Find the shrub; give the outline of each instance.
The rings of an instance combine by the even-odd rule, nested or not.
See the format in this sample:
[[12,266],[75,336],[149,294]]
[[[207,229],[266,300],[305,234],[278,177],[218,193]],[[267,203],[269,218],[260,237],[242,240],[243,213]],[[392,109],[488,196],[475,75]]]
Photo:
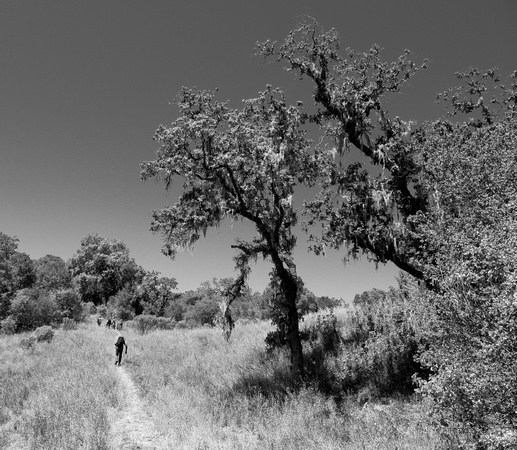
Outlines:
[[127,289],[123,289],[109,299],[107,306],[111,316],[116,317],[122,320],[127,321],[132,320],[135,316],[135,305],[138,301],[138,299],[133,291]]
[[33,334],[37,342],[46,342],[48,343],[52,341],[54,337],[54,330],[49,326],[43,326],[36,329]]
[[413,377],[416,372],[425,375],[420,366],[415,360],[420,344],[412,325],[411,306],[400,291],[392,290],[381,297],[377,298],[375,302],[368,301],[357,303],[354,309],[350,311],[348,325],[344,338],[344,347],[339,359],[342,366],[341,374],[343,386],[346,390],[350,389],[354,391],[366,390],[383,395],[390,395],[397,392],[407,394],[413,392],[414,388]]
[[141,315],[136,317],[127,325],[134,329],[141,334],[146,334],[154,330],[161,329],[170,330],[175,328],[176,322],[170,318],[158,317],[150,315]]
[[[392,395],[397,393],[408,394],[414,392],[413,376],[416,372],[425,378],[425,373],[415,359],[420,341],[415,335],[413,309],[400,290],[393,289],[388,292],[374,290],[371,296],[365,292],[361,297],[362,301],[355,302],[354,307],[346,311],[344,318],[338,321],[333,312],[308,318],[302,334],[307,355],[307,374],[317,385],[320,390],[339,398],[346,392],[356,393],[359,400]],[[274,333],[269,333],[268,340],[277,337]],[[278,342],[269,342],[270,345],[278,345]]]
[[192,326],[198,326],[206,324],[213,326],[220,311],[218,301],[214,299],[208,298],[203,298],[190,307],[184,315],[184,319]]
[[55,294],[55,299],[62,319],[66,318],[75,321],[84,321],[84,313],[83,304],[80,297],[74,290],[69,289],[60,291]]
[[84,302],[82,303],[83,307],[83,312],[84,316],[92,315],[96,314],[97,310],[96,307],[93,302]]
[[98,305],[94,308],[96,309],[94,313],[94,314],[99,315],[102,317],[108,317],[108,310],[106,306],[106,305],[101,304],[103,305]]
[[12,316],[7,316],[4,320],[0,321],[0,331],[4,334],[14,334],[16,331],[16,322]]
[[186,321],[184,320],[180,320],[182,321],[178,321],[175,326],[176,329],[188,329],[189,327]]
[[340,382],[339,375],[340,370],[335,363],[337,357],[343,349],[342,338],[335,315],[331,312],[323,315],[319,314],[316,316],[316,320],[308,325],[302,330],[301,335],[306,351],[306,372],[309,379],[316,384],[319,391],[339,399],[343,396],[343,388]]
[[164,316],[172,318],[178,322],[184,320],[184,316],[187,309],[185,305],[180,302],[181,301],[175,300],[177,301],[172,301],[165,309]]
[[33,349],[36,342],[36,337],[32,335],[25,338],[22,338],[20,342],[20,346],[25,350],[31,350]]
[[77,328],[77,322],[76,322],[73,320],[68,318],[64,318],[62,324],[63,331],[64,330],[68,330],[66,331],[78,329]]
[[23,331],[32,330],[38,327],[51,324],[58,321],[60,317],[59,309],[54,298],[44,291],[28,289],[19,290],[11,303],[10,314],[16,323],[16,331]]

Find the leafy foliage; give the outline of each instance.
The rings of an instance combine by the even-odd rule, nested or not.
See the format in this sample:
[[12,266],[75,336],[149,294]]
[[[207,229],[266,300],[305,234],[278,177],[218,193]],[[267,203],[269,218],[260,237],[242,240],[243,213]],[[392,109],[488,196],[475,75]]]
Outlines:
[[135,289],[127,286],[110,298],[105,308],[104,305],[97,307],[97,312],[102,316],[116,318],[123,320],[132,320],[137,314],[141,314],[143,310],[140,299]]
[[151,315],[142,314],[134,318],[128,325],[129,326],[134,329],[141,334],[146,334],[153,330],[162,329],[175,329],[176,322],[172,319],[163,317],[159,317]]
[[208,228],[220,225],[226,219],[234,220],[238,218],[249,220],[256,227],[257,235],[252,241],[245,242],[238,239],[234,247],[238,252],[235,260],[239,274],[234,285],[225,292],[229,304],[238,296],[250,269],[249,262],[260,257],[271,261],[274,267],[271,277],[277,279],[282,295],[276,298],[285,318],[288,340],[293,360],[293,370],[300,373],[303,369],[303,357],[299,335],[296,302],[301,283],[291,254],[297,240],[291,230],[297,221],[297,214],[293,202],[294,187],[300,183],[312,185],[320,166],[325,163],[321,153],[307,151],[309,144],[301,127],[307,119],[301,104],[288,106],[281,91],[269,87],[256,98],[245,100],[241,110],[230,109],[226,102],[216,101],[214,93],[184,88],[179,94],[178,103],[181,115],[169,127],[159,126],[154,139],[160,143],[156,160],[142,164],[142,180],[162,176],[167,189],[180,176],[183,180],[183,192],[177,204],[155,212],[151,230],[162,233],[165,243],[162,251],[173,258],[178,250],[192,246]]
[[416,373],[425,376],[425,372],[415,360],[420,346],[424,343],[415,328],[414,307],[401,290],[393,288],[387,292],[376,290],[363,293],[361,297],[363,301],[356,304],[349,312],[343,330],[342,347],[337,357],[338,376],[343,390],[349,390],[373,397],[391,395],[395,393],[411,394],[415,387],[413,378]]
[[56,291],[62,289],[67,289],[71,287],[71,279],[69,271],[64,260],[57,256],[47,255],[34,262],[34,266],[36,275],[36,285],[38,288],[50,291]]
[[435,249],[435,261],[427,267],[428,276],[438,288],[427,297],[436,310],[438,329],[429,333],[430,347],[422,356],[422,362],[435,372],[429,383],[423,383],[422,391],[435,398],[437,410],[448,434],[454,434],[451,430],[459,430],[472,448],[508,448],[517,445],[517,436],[514,432],[516,420],[515,360],[517,362],[515,289],[517,268],[517,180],[514,173],[517,162],[517,116],[509,114],[497,121],[488,112],[484,112],[485,122],[477,120],[459,124],[440,123],[430,124],[434,131],[432,139],[428,136],[424,148],[433,158],[429,158],[427,167],[429,184],[434,186],[436,200],[432,210],[422,218],[421,229]]
[[139,294],[145,314],[152,314],[158,316],[163,316],[166,308],[176,295],[173,291],[176,289],[177,283],[174,278],[160,277],[158,273],[153,271],[145,274],[139,287]]
[[[349,256],[356,257],[363,252],[377,262],[392,261],[400,268],[419,278],[423,277],[422,262],[419,258],[418,243],[412,237],[413,228],[411,218],[426,207],[428,201],[420,186],[419,175],[421,169],[414,161],[413,148],[409,143],[411,123],[389,115],[385,105],[389,95],[400,92],[408,81],[420,70],[426,67],[426,61],[419,67],[410,58],[410,52],[406,51],[395,61],[389,64],[381,60],[381,48],[374,46],[364,54],[348,49],[341,53],[337,31],[320,32],[317,23],[311,22],[302,25],[290,33],[281,45],[267,41],[257,45],[259,54],[287,64],[287,69],[312,82],[314,86],[313,97],[317,110],[309,115],[311,121],[320,126],[323,139],[320,146],[329,160],[321,167],[318,175],[323,178],[317,199],[306,204],[308,217],[307,230],[313,226],[322,227],[321,233],[313,236],[315,253],[324,252],[326,246],[338,248],[346,246]],[[340,155],[355,148],[369,164],[358,162],[343,165]]]
[[126,285],[138,283],[143,276],[143,271],[129,255],[129,251],[125,244],[118,240],[110,240],[95,234],[89,234],[81,240],[81,247],[67,263],[72,275],[74,284],[83,301],[91,301],[95,304],[106,303],[110,296],[114,295]]
[[19,240],[15,237],[11,237],[0,232],[0,319],[5,318],[8,313],[11,301],[18,290],[32,287],[36,278],[32,261],[28,255],[17,251]]
[[62,320],[66,319],[74,321],[80,321],[84,320],[84,311],[83,304],[79,295],[72,289],[58,291],[54,295],[55,301],[58,307],[60,316]]
[[45,325],[51,325],[60,320],[60,315],[59,308],[54,297],[43,291],[32,289],[24,289],[17,292],[11,304],[10,311],[10,316],[16,324],[16,332],[29,331]]
[[[356,257],[362,252],[376,262],[390,261],[425,284],[430,290],[413,289],[420,315],[415,330],[426,343],[420,362],[433,372],[429,380],[423,384],[422,391],[435,399],[436,411],[452,437],[458,429],[463,434],[462,448],[509,448],[517,446],[514,384],[515,376],[515,286],[517,235],[516,219],[517,72],[512,73],[505,84],[495,68],[483,72],[475,68],[457,75],[463,84],[438,95],[451,106],[448,115],[457,119],[467,114],[465,122],[435,121],[418,126],[389,116],[385,107],[388,94],[399,92],[405,83],[420,69],[410,59],[407,51],[395,62],[388,64],[381,61],[379,48],[375,46],[365,53],[341,52],[336,31],[320,32],[316,23],[308,23],[291,32],[282,45],[267,41],[258,45],[258,53],[288,64],[286,68],[313,82],[316,111],[308,115],[321,129],[327,154],[335,156],[331,164],[320,171],[323,181],[317,200],[307,203],[308,221],[306,227],[322,226],[322,232],[313,237],[315,252],[324,252],[326,246],[347,248],[348,256]],[[395,342],[374,340],[360,347],[382,357]],[[342,165],[341,153],[355,148],[368,161]],[[422,317],[431,318],[431,324],[424,325]]]

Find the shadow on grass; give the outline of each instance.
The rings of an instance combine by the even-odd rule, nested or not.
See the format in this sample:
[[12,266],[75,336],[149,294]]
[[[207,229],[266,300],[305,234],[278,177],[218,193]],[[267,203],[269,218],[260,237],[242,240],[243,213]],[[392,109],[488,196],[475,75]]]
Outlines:
[[263,373],[251,373],[243,375],[232,387],[232,392],[236,395],[243,395],[249,398],[260,396],[266,398],[273,398],[278,400],[282,400],[286,396],[298,389],[289,371],[278,369],[268,376]]
[[302,380],[297,380],[292,376],[290,368],[278,362],[278,367],[274,367],[278,357],[278,349],[272,353],[265,351],[260,354],[259,358],[269,363],[269,370],[250,372],[242,375],[232,387],[232,394],[245,396],[251,398],[259,396],[269,399],[281,400],[297,392],[302,388],[310,388],[332,398],[338,403],[343,400],[345,393],[341,384],[336,376],[325,363],[325,351],[321,348],[312,347],[304,354],[305,368],[305,374]]

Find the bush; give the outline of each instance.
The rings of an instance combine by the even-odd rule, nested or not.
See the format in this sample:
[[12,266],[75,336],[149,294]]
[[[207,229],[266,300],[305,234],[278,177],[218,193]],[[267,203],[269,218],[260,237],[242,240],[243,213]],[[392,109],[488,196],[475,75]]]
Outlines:
[[20,346],[25,350],[31,350],[34,348],[36,341],[36,340],[35,336],[32,335],[25,338],[22,338],[20,342]]
[[111,317],[115,317],[122,320],[127,321],[132,320],[135,316],[135,305],[138,301],[138,299],[133,291],[127,289],[123,289],[109,299],[107,306]]
[[141,315],[136,317],[130,322],[128,322],[128,326],[134,329],[141,334],[146,334],[154,330],[161,329],[170,330],[175,328],[176,322],[170,318],[158,317],[150,315]]
[[192,326],[200,326],[206,324],[214,326],[217,317],[220,311],[219,304],[217,300],[209,298],[203,298],[190,307],[184,315],[184,319]]
[[186,321],[184,320],[180,320],[182,321],[178,321],[175,326],[175,329],[189,329],[189,327]]
[[339,357],[342,368],[340,374],[344,389],[356,391],[366,390],[379,395],[390,395],[398,392],[406,394],[412,393],[414,389],[413,376],[417,373],[425,377],[425,373],[415,359],[418,353],[420,341],[417,337],[412,325],[412,308],[400,291],[393,290],[372,302],[367,301],[356,304],[355,308],[349,313],[349,320],[347,330],[344,336],[344,347]]
[[[307,319],[305,328],[301,334],[306,352],[307,374],[318,386],[319,390],[338,398],[347,392],[357,394],[359,400],[363,401],[382,396],[387,396],[400,393],[409,394],[414,391],[413,377],[416,372],[423,376],[426,374],[415,360],[418,350],[419,340],[415,335],[413,327],[412,307],[399,290],[393,289],[389,292],[373,291],[371,296],[367,292],[361,296],[364,301],[356,302],[354,307],[347,311],[343,323],[339,322],[333,312]],[[268,336],[270,347],[280,344],[271,340],[279,335],[271,332]]]
[[16,331],[17,325],[16,327],[16,322],[12,316],[7,316],[4,320],[0,321],[0,331],[4,334],[14,334]]
[[98,305],[95,307],[95,311],[94,314],[98,315],[105,318],[108,317],[108,310],[106,306],[107,305]]
[[96,314],[97,310],[96,307],[93,302],[84,302],[82,303],[83,307],[83,312],[84,316],[87,316]]
[[59,321],[60,317],[60,313],[59,308],[54,298],[44,291],[28,289],[19,290],[11,303],[10,314],[16,324],[16,332],[32,330],[41,326],[48,325]]
[[79,295],[73,290],[69,289],[60,291],[55,294],[55,299],[62,319],[69,319],[73,321],[84,321],[84,313],[83,304]]
[[52,341],[54,337],[54,330],[49,326],[43,326],[36,329],[33,334],[37,342],[46,342],[48,343]]
[[77,328],[77,322],[76,322],[73,320],[68,318],[64,318],[66,319],[63,319],[62,326],[63,330],[68,330],[66,331],[78,329]]
[[307,326],[301,333],[301,337],[304,343],[306,350],[306,372],[309,379],[316,384],[319,391],[332,396],[337,399],[341,398],[343,394],[343,388],[340,382],[339,375],[341,369],[335,363],[338,356],[343,349],[341,333],[338,328],[337,318],[330,312],[324,315],[317,314],[315,321]]
[[173,319],[178,322],[184,320],[184,316],[187,309],[185,305],[180,302],[181,301],[175,300],[177,301],[173,301],[165,308],[164,315],[165,317],[169,317]]

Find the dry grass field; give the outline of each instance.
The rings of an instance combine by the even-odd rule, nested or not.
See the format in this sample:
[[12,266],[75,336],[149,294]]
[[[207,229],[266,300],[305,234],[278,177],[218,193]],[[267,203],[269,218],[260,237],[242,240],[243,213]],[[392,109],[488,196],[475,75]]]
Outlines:
[[110,439],[109,410],[119,407],[119,389],[114,368],[108,363],[112,360],[105,342],[112,339],[108,330],[98,330],[89,325],[82,325],[79,329],[67,331],[59,330],[52,342],[26,343],[27,334],[0,337],[0,449],[109,449]]
[[[35,343],[32,348],[24,348],[21,336],[0,336],[0,449],[131,449],[142,448],[201,449],[439,449],[439,439],[426,418],[422,404],[402,399],[360,404],[350,397],[338,403],[308,386],[295,390],[289,375],[287,355],[280,351],[268,356],[264,349],[264,338],[271,327],[266,323],[238,324],[229,342],[224,341],[219,330],[207,328],[191,330],[156,331],[141,336],[129,328],[123,332],[129,347],[120,368],[114,366],[114,342],[117,333],[91,323],[69,331],[59,330],[51,343]],[[120,423],[131,421],[132,436],[126,437]],[[154,434],[138,442],[138,433],[148,433],[151,426]],[[125,375],[135,384],[128,387]]]

